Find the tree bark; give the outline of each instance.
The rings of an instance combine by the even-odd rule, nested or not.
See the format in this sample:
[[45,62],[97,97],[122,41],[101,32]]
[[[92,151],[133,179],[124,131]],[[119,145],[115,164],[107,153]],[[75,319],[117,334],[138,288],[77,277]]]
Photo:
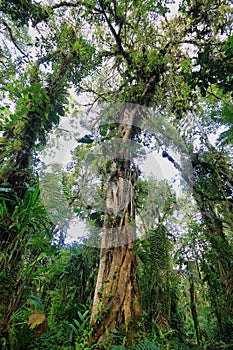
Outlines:
[[[196,336],[197,344],[200,345],[200,328],[198,318],[197,308],[196,305],[195,288],[193,276],[192,275],[189,277],[189,281],[190,303],[190,307],[194,325]],[[189,271],[193,269],[190,268],[191,263],[189,262],[188,261],[187,267]]]
[[[100,263],[91,317],[91,324],[94,330],[89,340],[90,344],[98,343],[99,348],[101,349],[100,342],[115,330],[119,325],[124,325],[128,345],[134,344],[137,331],[137,323],[140,318],[139,287],[137,277],[137,270],[138,264],[135,246],[136,235],[134,199],[134,184],[137,180],[137,171],[132,166],[127,149],[120,147],[118,158],[114,160],[112,168],[109,177],[106,198],[106,207],[100,257]],[[122,139],[121,145],[128,140],[132,139],[134,131],[134,121],[138,107],[135,106],[131,111],[125,110],[123,120],[120,124],[118,130],[118,138]]]

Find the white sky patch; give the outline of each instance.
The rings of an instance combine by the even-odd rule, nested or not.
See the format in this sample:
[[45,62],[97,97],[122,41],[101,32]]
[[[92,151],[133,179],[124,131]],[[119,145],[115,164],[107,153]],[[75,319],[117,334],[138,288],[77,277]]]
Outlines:
[[172,19],[173,18],[177,15],[179,7],[179,1],[175,1],[173,4],[169,4],[168,6],[170,10],[170,13],[166,15],[168,19]]

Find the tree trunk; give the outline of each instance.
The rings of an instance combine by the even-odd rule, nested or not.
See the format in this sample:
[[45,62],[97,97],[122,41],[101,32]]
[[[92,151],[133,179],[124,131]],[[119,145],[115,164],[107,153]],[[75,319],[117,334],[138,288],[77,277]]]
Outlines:
[[[190,307],[194,325],[196,336],[197,344],[200,345],[200,329],[199,325],[197,309],[196,304],[195,290],[194,279],[192,275],[189,278],[190,288],[189,286],[190,298]],[[193,269],[190,268],[191,263],[189,262],[188,261],[187,267],[189,271]]]
[[[138,176],[137,171],[130,159],[130,154],[129,147],[119,147],[118,143],[118,157],[113,164],[109,179],[106,200],[106,207],[102,240],[101,244],[100,261],[91,318],[90,322],[94,329],[89,339],[89,346],[97,342],[100,350],[101,348],[101,341],[110,333],[119,326],[124,325],[127,339],[127,346],[136,343],[137,325],[140,318],[141,310],[139,300],[139,287],[137,277],[137,272],[138,264],[135,244],[136,236],[134,199],[134,186]],[[140,109],[141,105],[128,103],[120,117],[117,138],[121,140],[121,146],[124,146],[138,134],[141,130],[137,126],[142,117]],[[145,84],[145,87],[137,101],[142,105],[146,106],[149,105],[153,97],[156,84],[159,80],[163,70],[162,66],[155,71]]]
[[[140,318],[139,289],[137,277],[137,270],[138,264],[135,246],[136,234],[134,200],[134,184],[137,180],[137,171],[129,159],[129,152],[124,147],[123,151],[120,146],[119,156],[113,163],[111,172],[109,176],[106,200],[106,207],[100,257],[100,263],[91,317],[91,324],[94,328],[93,333],[89,340],[89,344],[98,343],[101,349],[100,342],[115,330],[119,325],[124,325],[128,345],[134,344],[137,331],[137,323]],[[120,124],[118,131],[118,138],[122,138],[122,143],[132,139],[134,131],[133,121],[137,111],[137,107],[134,107],[129,113],[125,112],[128,119]]]
[[94,331],[90,339],[90,344],[98,343],[106,337],[108,333],[114,330],[120,325],[124,325],[127,338],[128,345],[134,343],[137,330],[137,322],[139,321],[140,317],[139,291],[136,273],[137,273],[137,257],[134,248],[134,244],[132,243],[119,247],[115,247],[110,249],[104,248],[101,251],[99,272],[93,305],[91,323],[94,327]]
[[209,143],[207,135],[203,134],[204,144],[207,148],[208,152],[191,153],[190,155],[192,162],[194,176],[192,180],[188,179],[187,173],[181,169],[182,177],[192,186],[194,198],[202,215],[205,237],[210,244],[212,253],[208,255],[208,261],[216,276],[215,282],[212,283],[221,302],[222,306],[217,310],[216,315],[219,326],[219,330],[223,340],[232,341],[233,331],[232,323],[233,309],[233,270],[232,268],[233,254],[232,246],[229,237],[233,227],[233,207],[231,198],[233,182],[232,170],[222,154],[220,153]]

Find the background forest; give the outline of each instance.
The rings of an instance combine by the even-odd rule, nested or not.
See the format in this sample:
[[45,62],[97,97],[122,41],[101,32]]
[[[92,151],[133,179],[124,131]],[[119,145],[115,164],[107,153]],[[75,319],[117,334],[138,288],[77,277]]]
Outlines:
[[[232,7],[231,0],[66,0],[0,0],[0,163],[0,349],[17,350],[147,349],[156,350],[233,349],[233,183],[232,160],[233,122],[232,90],[233,62]],[[53,155],[53,148],[61,148],[67,137],[76,140],[68,162],[48,168],[44,157]],[[167,179],[143,171],[139,163],[150,154],[167,167],[172,176]],[[73,229],[77,237],[85,227],[85,237],[76,241],[68,240],[70,218],[80,220]],[[61,123],[68,120],[68,129]],[[79,130],[88,130],[85,136]]]

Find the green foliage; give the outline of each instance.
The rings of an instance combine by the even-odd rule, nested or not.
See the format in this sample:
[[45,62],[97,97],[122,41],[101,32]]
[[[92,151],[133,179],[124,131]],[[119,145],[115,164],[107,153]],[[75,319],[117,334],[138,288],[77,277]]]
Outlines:
[[[41,268],[56,251],[51,245],[51,236],[50,231],[51,225],[46,212],[39,199],[39,187],[29,187],[23,199],[12,196],[11,191],[7,192],[2,192],[1,205],[1,233],[4,238],[1,242],[1,264],[2,270],[1,277],[1,314],[10,297],[12,305],[9,315],[9,320],[11,332],[11,342],[15,349],[20,348],[21,345],[30,341],[32,335],[27,325],[27,321],[29,316],[32,311],[32,305],[29,306],[28,301],[30,298],[37,307],[42,310],[43,306],[38,298],[34,293],[36,292],[35,288],[41,277]],[[15,235],[10,247],[5,243],[12,238],[5,234],[10,232]],[[5,219],[11,214],[11,223]],[[26,335],[21,340],[21,330]],[[13,206],[14,210],[9,211]],[[36,232],[37,237],[33,238]]]
[[160,350],[160,348],[151,342],[149,341],[145,341],[143,342],[142,342],[138,344],[135,346],[135,350]]
[[225,145],[229,145],[231,146],[233,142],[233,109],[232,105],[226,104],[225,104],[222,109],[221,118],[222,118],[221,122],[228,128],[227,130],[222,132],[219,137],[218,140],[219,143],[224,146]]
[[128,349],[135,350],[160,350],[160,348],[151,342],[149,341],[144,341],[139,343],[134,346],[126,347],[122,345],[115,345],[110,347],[111,350],[124,350]]
[[28,23],[31,18],[32,22],[33,26],[34,26],[39,22],[43,20],[46,20],[48,16],[48,12],[38,3],[30,0],[23,1],[9,0],[11,1],[3,0],[1,2],[0,9],[3,13],[9,15],[13,21],[17,23],[21,26],[28,24]]
[[43,311],[44,311],[44,308],[41,302],[36,296],[32,295],[30,296],[29,297],[29,298],[35,305],[38,310]]
[[[85,349],[87,343],[90,331],[89,323],[90,309],[85,309],[93,297],[94,286],[92,281],[93,275],[93,266],[96,262],[92,263],[93,255],[90,250],[83,247],[74,246],[62,250],[61,255],[54,258],[51,255],[49,264],[45,259],[46,255],[40,260],[36,270],[34,264],[33,269],[30,275],[32,286],[27,287],[28,292],[36,292],[38,296],[33,295],[29,295],[26,304],[20,307],[16,313],[12,316],[12,340],[16,349],[20,349],[20,345],[26,344],[29,349],[72,349],[75,345],[77,349]],[[48,316],[48,331],[38,338],[34,338],[27,325],[28,318],[32,312],[33,305],[40,310],[44,310]],[[88,271],[87,262],[88,250],[90,261],[90,274]]]
[[[206,90],[210,85],[215,84],[223,89],[223,93],[227,93],[228,91],[232,91],[232,73],[233,73],[231,60],[233,52],[233,40],[231,36],[229,36],[226,41],[215,47],[215,51],[213,54],[212,48],[207,46],[199,53],[197,61],[197,65],[201,67],[199,71],[193,73],[193,77],[198,81],[198,86],[200,86],[202,95],[206,97]],[[218,51],[218,55],[216,55],[216,51]]]
[[[35,1],[2,0],[0,5],[1,17],[0,81],[1,89],[0,116],[1,120],[0,131],[0,238],[0,318],[4,320],[1,345],[4,349],[62,350],[87,349],[90,312],[98,270],[98,250],[75,244],[61,249],[56,245],[55,238],[60,216],[64,219],[65,213],[56,205],[57,225],[52,224],[40,199],[40,191],[33,174],[34,152],[46,144],[47,135],[68,111],[70,86],[78,92],[87,91],[97,101],[116,102],[133,102],[152,107],[157,113],[152,113],[156,139],[160,150],[173,143],[178,149],[181,141],[189,148],[194,175],[189,181],[197,206],[192,206],[192,200],[185,198],[183,202],[187,215],[174,213],[177,200],[168,182],[140,179],[135,186],[135,203],[142,240],[138,242],[139,269],[138,275],[141,288],[143,317],[141,321],[147,332],[148,340],[135,345],[132,349],[166,349],[184,350],[196,342],[191,308],[196,307],[203,347],[221,345],[218,341],[232,342],[233,281],[232,276],[232,172],[230,147],[233,139],[232,118],[232,50],[233,38],[230,34],[232,9],[229,1],[206,1],[184,0],[179,2],[179,13],[171,18],[169,12],[170,1],[137,0],[133,1],[91,1],[79,3],[62,1],[54,4]],[[87,147],[116,138],[119,124],[103,123],[119,111],[102,110],[98,118],[102,123],[94,138],[82,138],[75,152],[73,173],[65,178],[66,192],[78,216],[90,222],[90,232],[103,226],[105,190],[112,163],[107,159],[96,159]],[[28,324],[28,318],[36,309],[44,311],[48,319],[48,331],[36,339]],[[113,337],[107,338],[102,345],[114,349],[125,349],[126,336],[124,327],[118,327]],[[172,128],[160,124],[160,114],[180,133],[180,140],[171,137]],[[145,138],[136,132],[135,139],[144,145],[153,144],[153,137],[145,132]],[[56,179],[57,168],[48,180],[47,192],[51,192]],[[207,138],[217,134],[220,153]],[[82,173],[86,166],[86,160],[91,165],[84,182]],[[194,299],[190,305],[191,283],[195,288]],[[52,195],[55,206],[60,194],[58,191]],[[85,188],[86,196],[81,197],[80,188]],[[179,169],[183,177],[187,179],[185,170]],[[99,174],[93,174],[93,168],[98,168]],[[179,223],[178,215],[184,215]],[[72,190],[74,183],[78,188]]]
[[78,314],[79,320],[74,319],[73,322],[73,324],[70,324],[71,327],[74,333],[75,339],[75,350],[81,350],[85,349],[88,343],[88,339],[90,335],[91,331],[89,324],[90,310],[86,310],[82,315],[78,310]]

